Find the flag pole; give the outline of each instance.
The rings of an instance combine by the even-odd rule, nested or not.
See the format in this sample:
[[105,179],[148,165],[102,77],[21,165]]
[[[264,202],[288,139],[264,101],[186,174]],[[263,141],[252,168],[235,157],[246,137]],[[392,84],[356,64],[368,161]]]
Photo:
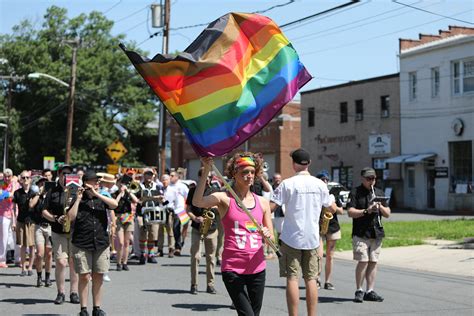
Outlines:
[[250,219],[257,228],[259,233],[261,234],[265,241],[275,252],[278,257],[281,257],[281,254],[277,247],[271,239],[267,237],[263,234],[262,226],[259,224],[235,192],[231,186],[224,178],[217,167],[216,167],[214,163],[212,163],[212,168],[213,170],[221,181],[223,181],[224,185],[228,191],[229,191],[236,201],[237,203]]

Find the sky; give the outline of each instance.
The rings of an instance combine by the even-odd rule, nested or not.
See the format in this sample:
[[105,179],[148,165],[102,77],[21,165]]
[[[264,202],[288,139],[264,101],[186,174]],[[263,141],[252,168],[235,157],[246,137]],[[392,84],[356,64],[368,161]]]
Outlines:
[[[363,0],[356,4],[283,29],[284,33],[292,43],[299,55],[302,62],[314,78],[301,91],[340,84],[350,81],[372,78],[398,72],[398,48],[399,38],[418,39],[419,34],[438,34],[438,30],[447,30],[450,25],[474,27],[474,1],[470,0],[400,0],[396,2],[389,0]],[[162,51],[162,39],[159,35],[149,39],[150,35],[160,30],[151,27],[150,5],[161,1],[125,0],[77,0],[57,1],[35,0],[0,0],[0,34],[10,33],[13,26],[25,19],[29,19],[40,28],[45,10],[52,5],[67,8],[69,18],[93,11],[102,11],[109,20],[114,20],[113,35],[125,34],[127,41],[135,41],[140,48],[148,52],[148,58]],[[171,0],[170,33],[169,52],[182,51],[198,36],[205,26],[185,28],[198,24],[206,24],[229,12],[253,12],[265,10],[276,5],[283,5],[262,13],[272,19],[279,25],[283,25],[345,3],[350,0],[329,1],[303,0],[290,1],[286,0],[263,1],[253,0]]]

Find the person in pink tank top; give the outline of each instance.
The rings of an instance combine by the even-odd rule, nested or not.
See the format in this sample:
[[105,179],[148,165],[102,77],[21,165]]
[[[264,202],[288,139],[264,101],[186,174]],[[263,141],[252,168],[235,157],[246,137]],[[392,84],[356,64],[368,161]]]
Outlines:
[[[193,199],[193,205],[204,208],[209,208],[217,206],[225,234],[224,245],[221,267],[223,281],[235,307],[238,315],[259,315],[262,306],[265,283],[265,270],[266,266],[263,248],[263,238],[258,231],[257,227],[241,208],[229,192],[216,192],[203,197],[206,181],[206,175],[211,171],[213,162],[212,157],[201,158],[204,168],[198,183]],[[261,227],[264,235],[269,238],[273,239],[273,229],[269,201],[252,193],[249,188],[253,184],[256,174],[262,173],[262,165],[263,161],[260,155],[246,152],[235,154],[227,163],[225,172],[233,181],[233,189]]]

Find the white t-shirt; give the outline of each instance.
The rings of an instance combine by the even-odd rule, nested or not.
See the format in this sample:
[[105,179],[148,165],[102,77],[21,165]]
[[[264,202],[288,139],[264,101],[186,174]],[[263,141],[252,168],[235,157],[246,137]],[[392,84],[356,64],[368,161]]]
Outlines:
[[276,204],[285,206],[285,216],[282,231],[280,238],[284,243],[295,249],[307,250],[319,247],[319,220],[322,207],[329,207],[331,203],[327,186],[323,181],[303,171],[290,178],[284,180],[275,190],[271,199]]

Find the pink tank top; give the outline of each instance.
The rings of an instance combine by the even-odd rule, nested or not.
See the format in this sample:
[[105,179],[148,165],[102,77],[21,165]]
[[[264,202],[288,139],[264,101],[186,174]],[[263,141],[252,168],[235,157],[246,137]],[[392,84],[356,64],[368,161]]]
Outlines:
[[[234,272],[238,274],[254,274],[263,271],[266,267],[266,263],[264,257],[264,253],[262,245],[262,236],[258,233],[257,228],[246,214],[237,204],[234,198],[230,196],[230,201],[229,208],[226,214],[222,219],[222,224],[225,232],[224,247],[222,258],[221,272]],[[255,201],[255,207],[249,210],[257,222],[261,225],[263,218],[263,212],[258,196],[252,193]]]

